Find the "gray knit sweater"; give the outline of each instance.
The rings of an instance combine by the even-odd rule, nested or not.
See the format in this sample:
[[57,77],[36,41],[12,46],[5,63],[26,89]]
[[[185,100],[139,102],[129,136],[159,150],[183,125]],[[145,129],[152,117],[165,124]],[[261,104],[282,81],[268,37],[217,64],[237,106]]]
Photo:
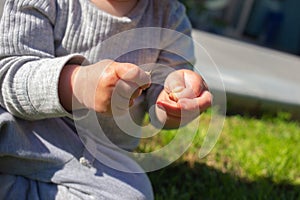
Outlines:
[[[105,50],[101,49],[102,42],[112,36],[123,31],[141,27],[162,27],[172,29],[190,35],[190,25],[184,13],[184,7],[175,0],[140,0],[134,9],[125,17],[115,17],[98,9],[88,0],[6,0],[6,5],[0,25],[0,75],[1,91],[0,100],[1,106],[14,115],[25,119],[32,120],[55,117],[61,117],[69,115],[61,106],[58,95],[58,83],[60,72],[67,62],[71,62],[80,64],[84,58],[91,63],[107,58],[114,58],[110,54],[124,44],[106,45]],[[147,49],[149,50],[139,51],[121,58],[117,58],[118,61],[131,62],[136,64],[155,63],[161,62],[170,66],[179,66],[185,64],[182,60],[175,57],[168,52]],[[192,47],[184,45],[188,50]]]
[[[89,178],[90,171],[82,168],[78,161],[82,156],[93,162],[87,151],[75,130],[71,115],[61,106],[58,94],[58,83],[61,70],[68,63],[80,64],[85,60],[84,64],[94,63],[107,58],[122,62],[130,62],[141,66],[145,65],[157,67],[152,73],[152,81],[162,84],[166,75],[160,66],[165,65],[176,68],[185,68],[189,62],[193,62],[193,46],[191,41],[183,40],[174,33],[168,34],[151,29],[145,32],[136,34],[118,34],[124,31],[145,27],[160,27],[175,30],[190,36],[191,27],[185,13],[184,7],[175,0],[140,0],[136,6],[127,17],[115,17],[98,9],[88,0],[6,0],[3,16],[0,23],[0,83],[1,87],[0,102],[0,174],[11,174],[46,183],[50,182],[77,189],[81,192],[84,185],[87,190],[81,193],[86,194],[104,185],[105,193],[114,193],[113,187],[106,183],[95,186],[97,177]],[[138,138],[129,136],[120,129],[112,118],[99,116],[98,120],[103,131],[113,143],[124,149],[134,149],[138,143]],[[105,144],[97,146],[98,155],[106,159],[103,163],[118,163],[123,167],[130,168],[136,164],[124,157]],[[145,107],[143,102],[144,98],[149,105],[155,103],[157,93],[163,88],[153,83],[136,104],[132,117],[138,120],[142,119]],[[23,189],[32,190],[33,195],[37,195],[36,186],[27,186],[22,183]],[[1,180],[4,186],[0,192],[12,191],[5,180]],[[96,134],[97,130],[93,130],[95,126],[91,123],[89,133]],[[133,47],[144,47],[137,50]]]

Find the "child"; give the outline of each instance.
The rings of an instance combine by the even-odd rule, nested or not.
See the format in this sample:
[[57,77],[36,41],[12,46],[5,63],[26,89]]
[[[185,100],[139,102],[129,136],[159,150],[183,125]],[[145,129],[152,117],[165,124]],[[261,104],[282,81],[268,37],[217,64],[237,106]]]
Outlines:
[[[146,175],[142,173],[137,174],[118,171],[98,161],[86,150],[75,129],[72,112],[81,109],[92,109],[99,113],[99,122],[109,138],[121,148],[130,150],[135,148],[137,143],[132,137],[126,136],[116,125],[112,116],[113,109],[117,107],[121,113],[130,107],[141,112],[146,109],[143,100],[147,101],[147,107],[155,106],[155,122],[167,128],[177,128],[182,121],[186,124],[195,117],[194,109],[204,110],[210,105],[211,96],[200,76],[188,69],[193,58],[186,60],[163,49],[142,49],[130,52],[117,58],[110,56],[120,48],[128,48],[120,41],[104,47],[105,40],[124,31],[144,27],[158,27],[170,29],[189,35],[191,28],[182,5],[174,0],[6,0],[3,16],[0,25],[0,78],[1,84],[0,131],[0,199],[153,199],[152,187]],[[158,68],[146,71],[139,67],[148,63],[155,63],[162,66],[166,65],[179,70],[170,73]],[[123,163],[125,155],[114,153],[114,161],[126,166],[139,168],[135,162],[127,159],[127,163]],[[103,154],[109,158],[114,150],[102,145]],[[120,98],[117,105],[111,102],[114,89]],[[151,84],[151,80],[160,83],[165,80],[165,90],[158,84]],[[183,44],[187,51],[191,50],[192,44]],[[182,120],[182,110],[190,114]],[[144,113],[132,117],[139,120]],[[173,91],[171,96],[168,91]]]

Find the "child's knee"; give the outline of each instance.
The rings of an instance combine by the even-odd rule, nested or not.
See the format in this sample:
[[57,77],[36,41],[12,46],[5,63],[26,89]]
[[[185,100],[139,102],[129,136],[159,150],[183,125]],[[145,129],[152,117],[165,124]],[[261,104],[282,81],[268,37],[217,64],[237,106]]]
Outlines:
[[110,186],[117,188],[115,193],[113,192],[114,194],[118,196],[116,199],[129,200],[135,199],[138,200],[152,200],[154,199],[153,195],[153,191],[151,183],[147,175],[145,174],[127,174],[127,176],[117,177],[115,180],[115,177],[106,177],[111,180],[109,181],[112,185]]

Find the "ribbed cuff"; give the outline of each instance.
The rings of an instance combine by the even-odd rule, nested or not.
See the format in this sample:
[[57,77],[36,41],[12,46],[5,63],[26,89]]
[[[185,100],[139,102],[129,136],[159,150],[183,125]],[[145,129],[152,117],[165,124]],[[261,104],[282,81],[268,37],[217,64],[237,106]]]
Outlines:
[[27,114],[26,118],[33,119],[40,119],[54,117],[62,117],[66,116],[72,118],[72,114],[66,111],[63,107],[60,102],[59,96],[58,89],[59,80],[61,71],[66,64],[77,64],[81,65],[85,59],[82,55],[73,54],[68,56],[53,58],[42,59],[26,63],[18,72],[15,77],[16,79],[16,93],[17,99],[22,99],[22,101],[18,101]]

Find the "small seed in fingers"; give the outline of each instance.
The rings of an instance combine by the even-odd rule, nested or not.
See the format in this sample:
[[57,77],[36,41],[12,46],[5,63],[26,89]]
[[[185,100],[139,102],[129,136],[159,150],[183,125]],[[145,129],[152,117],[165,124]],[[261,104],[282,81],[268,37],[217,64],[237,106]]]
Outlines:
[[174,101],[177,102],[178,102],[179,99],[178,98],[176,94],[177,93],[179,93],[184,90],[184,87],[178,87],[174,88],[170,93],[169,91],[169,98]]
[[147,75],[151,76],[152,72],[152,70],[148,71],[145,71],[145,72]]

